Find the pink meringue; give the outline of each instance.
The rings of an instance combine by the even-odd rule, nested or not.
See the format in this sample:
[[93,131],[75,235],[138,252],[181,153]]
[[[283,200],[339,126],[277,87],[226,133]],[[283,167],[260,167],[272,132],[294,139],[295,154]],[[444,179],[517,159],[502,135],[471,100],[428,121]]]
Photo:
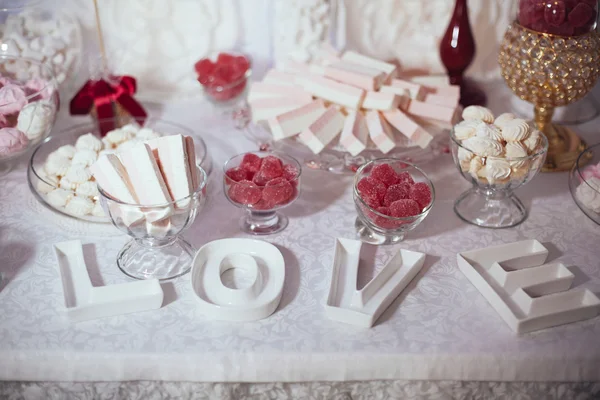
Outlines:
[[20,111],[24,106],[28,104],[27,96],[23,90],[19,86],[11,84],[7,84],[7,85],[0,88],[0,114],[7,115],[16,113]]
[[14,128],[2,128],[0,131],[0,156],[4,156],[27,148],[28,140],[25,134],[19,130]]
[[50,97],[50,88],[48,88],[49,82],[39,78],[33,78],[24,83],[23,89],[28,97],[34,94],[39,94],[33,98],[29,100],[31,101],[43,100]]

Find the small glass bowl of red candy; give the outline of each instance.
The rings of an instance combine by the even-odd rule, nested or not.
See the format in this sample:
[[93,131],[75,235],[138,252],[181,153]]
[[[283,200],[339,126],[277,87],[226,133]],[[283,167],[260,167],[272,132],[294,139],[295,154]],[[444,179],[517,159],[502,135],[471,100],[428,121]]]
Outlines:
[[523,27],[537,32],[557,35],[562,36],[576,36],[589,33],[596,28],[598,13],[598,0],[519,0],[517,20]]
[[224,172],[224,192],[228,200],[237,207],[243,208],[246,212],[240,221],[241,230],[249,234],[266,235],[282,231],[288,224],[288,218],[277,211],[291,204],[299,195],[300,188],[301,164],[291,156],[278,152],[257,151],[241,154],[233,157],[226,162],[223,168]]
[[415,229],[424,219],[431,209],[434,202],[435,194],[432,182],[422,170],[413,164],[391,158],[381,158],[369,162],[360,167],[355,175],[353,195],[355,204],[358,214],[355,225],[358,235],[362,241],[373,244],[393,244],[403,240],[407,231]]
[[205,96],[212,103],[220,106],[233,104],[242,97],[246,92],[247,84],[252,72],[250,58],[246,55],[234,52],[219,52],[210,54],[209,56],[198,61],[194,66],[196,72],[198,76],[197,80],[202,85]]

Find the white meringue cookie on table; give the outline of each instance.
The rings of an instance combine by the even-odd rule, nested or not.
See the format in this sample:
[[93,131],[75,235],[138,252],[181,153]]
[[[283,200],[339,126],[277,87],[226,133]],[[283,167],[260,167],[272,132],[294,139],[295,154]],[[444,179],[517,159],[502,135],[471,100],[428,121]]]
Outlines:
[[519,142],[525,140],[529,136],[530,128],[529,124],[523,119],[516,118],[503,125],[502,129],[502,137],[508,142]]
[[499,142],[503,140],[502,133],[499,128],[494,125],[486,123],[480,123],[476,129],[476,135],[474,135],[478,137],[487,138]]
[[496,117],[494,121],[494,125],[502,129],[506,123],[515,119],[516,117],[514,114],[510,113],[503,113]]
[[55,152],[60,155],[69,159],[72,159],[76,152],[76,148],[72,145],[64,145],[60,147],[55,151]]
[[60,155],[56,153],[51,153],[48,158],[44,167],[46,172],[50,175],[55,176],[64,176],[71,164],[71,160],[66,157]]
[[102,150],[103,144],[101,140],[91,133],[89,133],[79,137],[76,142],[75,146],[77,150],[91,150],[95,152]]
[[72,159],[72,164],[78,164],[89,167],[95,163],[98,157],[98,153],[92,150],[78,150],[74,155]]
[[70,214],[77,216],[83,216],[91,213],[94,207],[94,202],[88,198],[84,197],[75,196],[69,200],[64,209]]
[[463,120],[478,120],[486,122],[490,124],[494,122],[494,116],[492,112],[488,108],[480,106],[468,106],[463,110],[462,115]]
[[500,156],[503,152],[503,148],[502,144],[497,141],[491,139],[479,137],[472,137],[465,140],[461,143],[466,149],[470,150],[477,155],[482,157],[495,156]]
[[52,206],[57,207],[64,207],[71,198],[73,198],[73,192],[69,190],[62,189],[58,188],[60,189],[55,189],[48,193],[47,197],[48,201]]
[[469,138],[475,136],[476,132],[478,126],[485,122],[478,120],[466,120],[461,122],[454,126],[454,136],[459,140],[464,140]]

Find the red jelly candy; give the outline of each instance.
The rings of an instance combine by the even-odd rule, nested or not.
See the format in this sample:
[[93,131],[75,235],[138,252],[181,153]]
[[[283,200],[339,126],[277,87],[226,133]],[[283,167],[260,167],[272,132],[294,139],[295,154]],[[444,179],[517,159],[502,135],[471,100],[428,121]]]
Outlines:
[[253,205],[252,204],[252,209],[261,211],[270,210],[274,208],[276,206],[268,202],[263,199],[260,200],[260,201]]
[[398,174],[398,183],[406,182],[407,183],[411,185],[414,184],[414,181],[411,176],[408,172],[400,172],[402,173]]
[[217,57],[216,63],[220,65],[226,65],[233,64],[235,61],[237,57],[233,55],[226,53],[219,53]]
[[226,171],[226,176],[231,180],[235,182],[239,182],[243,180],[251,180],[250,173],[246,170],[240,167],[236,167],[234,168],[230,168],[230,169]]
[[396,184],[389,186],[386,192],[383,203],[384,207],[389,207],[392,203],[398,200],[405,199],[409,198],[409,191],[411,186],[408,183],[404,182],[402,183]]
[[370,177],[364,177],[359,181],[357,185],[357,189],[364,201],[368,198],[372,198],[376,199],[380,202],[383,201],[385,194],[387,190],[386,186],[380,181],[374,178]]
[[[377,226],[383,229],[395,229],[402,225],[402,221],[397,221],[381,216],[373,214],[374,216],[373,223]],[[390,209],[387,207],[379,207],[376,211],[387,216],[390,216]]]
[[263,190],[262,199],[271,204],[275,205],[284,204],[291,200],[294,193],[294,189],[290,183],[283,177],[279,177],[271,180],[267,182]]
[[560,0],[548,2],[544,11],[544,18],[547,23],[552,26],[557,27],[561,25],[564,21],[566,16],[566,10],[565,3]]
[[584,3],[578,3],[568,15],[568,21],[572,26],[576,28],[584,26],[588,21],[594,17],[595,13],[593,9],[588,5]]
[[264,168],[272,168],[281,169],[283,168],[283,164],[281,160],[274,156],[270,155],[263,158],[261,167]]
[[263,157],[259,172],[255,175],[253,181],[260,186],[264,186],[267,182],[271,180],[283,176],[283,167],[280,159],[276,157],[272,156],[268,156],[264,158]]
[[212,72],[214,69],[215,65],[210,61],[210,59],[205,58],[200,60],[194,65],[195,69],[200,78],[206,77],[207,81]]
[[377,179],[382,182],[388,187],[395,184],[399,182],[399,178],[397,174],[393,168],[388,164],[380,164],[373,167],[370,176]]
[[254,183],[249,181],[244,180],[232,185],[229,189],[228,193],[230,198],[235,202],[247,205],[252,205],[257,203],[261,200],[262,196],[262,192],[261,188],[257,187]]
[[409,194],[409,198],[415,201],[419,204],[420,208],[423,209],[427,207],[431,203],[432,199],[432,195],[431,191],[429,187],[426,183],[420,182],[414,184],[410,189]]
[[244,71],[244,72],[250,68],[250,63],[248,59],[244,56],[239,56],[235,57],[234,62],[233,62],[236,67],[237,68]]
[[246,153],[243,157],[240,167],[252,173],[255,173],[259,171],[262,163],[262,159],[258,156],[254,154],[250,153]]
[[290,164],[287,164],[283,166],[283,174],[282,176],[287,180],[294,184],[297,182],[296,178],[298,174],[298,169],[294,166]]
[[363,200],[370,208],[375,209],[376,209],[382,206],[381,202],[380,201],[377,197],[367,196],[368,197],[364,197]]
[[389,207],[390,212],[391,216],[399,218],[402,217],[409,217],[417,215],[420,213],[420,208],[417,202],[411,199],[405,199],[401,200],[398,200],[392,203]]

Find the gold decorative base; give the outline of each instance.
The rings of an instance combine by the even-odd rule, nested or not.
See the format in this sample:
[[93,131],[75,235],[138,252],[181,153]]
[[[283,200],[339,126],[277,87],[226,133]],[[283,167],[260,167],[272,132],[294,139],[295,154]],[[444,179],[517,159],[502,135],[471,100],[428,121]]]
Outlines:
[[[547,137],[549,141],[549,146],[546,160],[542,170],[544,172],[552,172],[569,171],[575,163],[578,157],[587,147],[586,142],[579,138],[574,131],[566,127],[554,124],[549,124],[545,126],[544,133]],[[591,152],[589,156],[582,165],[588,162],[591,157]]]

